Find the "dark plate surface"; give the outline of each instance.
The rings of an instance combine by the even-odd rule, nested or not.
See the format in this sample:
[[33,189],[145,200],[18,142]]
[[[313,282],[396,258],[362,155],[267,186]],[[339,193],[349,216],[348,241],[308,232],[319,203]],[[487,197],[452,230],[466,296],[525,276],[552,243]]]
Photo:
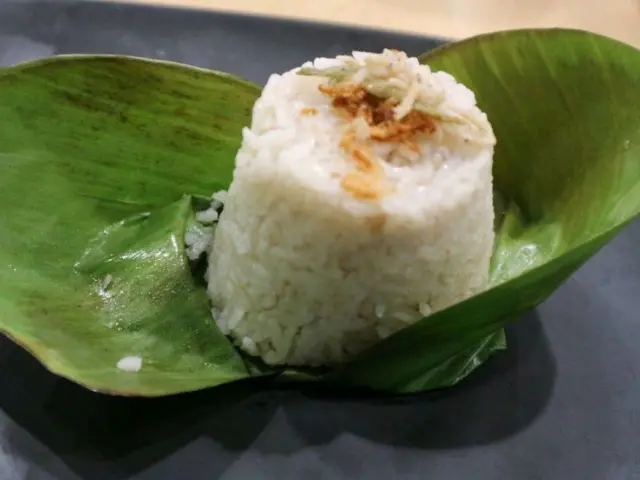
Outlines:
[[[120,399],[93,394],[50,374],[26,353],[0,337],[0,479],[216,479],[376,479],[485,480],[597,480],[640,479],[640,222],[636,222],[573,277],[552,298],[509,330],[510,350],[495,357],[467,382],[441,395],[428,395],[396,400],[328,396],[327,392],[278,390],[251,395],[243,385],[158,400]],[[285,70],[313,57],[330,56],[356,49],[377,50],[391,46],[417,55],[437,44],[437,40],[363,30],[198,12],[83,2],[0,0],[0,66],[60,53],[117,53],[160,58],[228,71],[262,83],[272,71]]]

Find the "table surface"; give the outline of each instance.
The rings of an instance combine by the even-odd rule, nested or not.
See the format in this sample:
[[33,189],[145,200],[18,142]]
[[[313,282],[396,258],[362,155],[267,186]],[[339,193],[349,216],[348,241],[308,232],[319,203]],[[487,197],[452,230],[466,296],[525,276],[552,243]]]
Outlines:
[[[639,220],[626,229],[543,304],[508,329],[509,349],[494,357],[461,385],[438,396],[416,396],[393,402],[368,399],[333,398],[311,391],[266,391],[248,396],[242,385],[156,400],[116,398],[92,393],[52,375],[24,351],[0,335],[0,480],[172,480],[183,478],[190,480],[407,479],[426,478],[436,480],[631,480],[640,479],[640,333],[638,298],[640,287],[640,224]],[[424,37],[243,17],[68,0],[0,0],[0,66],[62,53],[111,53],[163,58],[231,72],[262,83],[272,71],[284,71],[309,58],[392,46],[416,56],[437,43]]]
[[292,17],[400,30],[414,33],[459,38],[494,30],[529,27],[569,27],[589,30],[616,38],[640,47],[640,0],[406,0],[175,0],[132,0],[141,3],[157,5],[169,5]]

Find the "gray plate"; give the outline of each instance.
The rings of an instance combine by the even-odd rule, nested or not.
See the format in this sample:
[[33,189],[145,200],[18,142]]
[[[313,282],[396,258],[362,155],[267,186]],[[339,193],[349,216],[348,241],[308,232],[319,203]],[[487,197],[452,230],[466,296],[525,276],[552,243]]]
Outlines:
[[[239,386],[156,400],[112,398],[91,393],[47,373],[33,358],[6,340],[0,339],[0,480],[17,478],[158,479],[293,479],[400,478],[498,480],[575,480],[640,479],[640,222],[636,222],[573,277],[552,298],[509,330],[510,349],[494,358],[462,385],[439,395],[424,395],[398,401],[332,397],[313,391],[270,391],[251,396]],[[373,31],[199,12],[78,2],[0,1],[0,65],[62,53],[118,53],[169,59],[227,71],[264,83],[270,72],[288,69],[314,56],[330,56],[355,49],[377,50],[390,46],[416,55],[436,45],[438,40]]]

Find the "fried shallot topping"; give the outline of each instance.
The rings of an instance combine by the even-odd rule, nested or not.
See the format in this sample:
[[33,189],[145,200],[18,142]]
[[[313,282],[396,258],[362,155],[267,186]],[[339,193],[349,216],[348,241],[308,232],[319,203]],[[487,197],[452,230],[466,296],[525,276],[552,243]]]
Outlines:
[[340,142],[340,147],[346,151],[354,162],[356,167],[356,171],[351,171],[344,175],[341,182],[341,187],[346,191],[350,193],[356,198],[364,200],[377,200],[385,194],[390,192],[390,188],[385,183],[384,170],[369,147],[363,142],[357,139],[354,129],[350,128],[342,138]]
[[350,192],[355,198],[374,200],[391,191],[389,187],[385,185],[384,170],[367,144],[367,140],[382,142],[395,142],[405,145],[412,151],[419,153],[420,149],[417,140],[420,136],[434,133],[436,129],[435,121],[425,113],[413,110],[398,119],[394,108],[400,103],[394,99],[382,99],[368,92],[362,85],[349,83],[336,85],[328,84],[320,85],[318,90],[331,98],[332,107],[348,121],[363,120],[368,128],[368,138],[359,138],[352,124],[340,141],[340,145],[355,162],[357,171],[347,173],[342,180],[341,185],[344,190]]
[[[322,93],[330,98],[332,108],[348,123],[340,144],[355,164],[355,169],[344,175],[341,184],[344,190],[361,199],[377,200],[393,190],[385,176],[383,161],[413,163],[412,158],[421,158],[421,140],[436,133],[453,141],[482,147],[495,145],[495,137],[486,116],[476,107],[474,98],[472,104],[452,90],[457,85],[454,78],[442,72],[435,73],[427,66],[397,50],[386,49],[380,54],[353,51],[353,56],[337,56],[334,62],[320,62],[300,68],[297,74],[325,78],[318,88]],[[377,159],[372,148],[375,143],[393,144],[388,158]]]
[[362,117],[370,128],[370,139],[382,142],[408,142],[415,150],[415,139],[420,136],[434,133],[436,129],[436,124],[433,118],[424,112],[412,110],[401,118],[397,118],[394,108],[400,103],[396,100],[391,98],[386,100],[378,97],[368,92],[362,84],[342,84],[332,85],[319,85],[319,90],[332,99],[332,106],[346,118],[352,120]]

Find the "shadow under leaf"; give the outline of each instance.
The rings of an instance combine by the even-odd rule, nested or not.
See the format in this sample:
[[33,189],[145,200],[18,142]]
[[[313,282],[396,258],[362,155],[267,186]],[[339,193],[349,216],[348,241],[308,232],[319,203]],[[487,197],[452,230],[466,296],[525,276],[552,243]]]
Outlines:
[[[242,449],[248,445],[270,419],[270,413],[263,408],[257,410],[245,407],[251,396],[266,387],[262,379],[253,379],[199,392],[168,397],[147,399],[109,396],[92,392],[51,374],[26,352],[4,337],[0,336],[0,374],[4,384],[12,387],[0,390],[0,408],[18,425],[4,432],[10,448],[20,449],[21,427],[51,450],[79,475],[97,479],[127,478],[181,448],[210,428],[216,429],[217,422],[225,419],[250,416],[252,429],[233,429],[233,434],[223,441],[232,449]],[[24,456],[30,453],[17,451]],[[247,414],[251,409],[257,414]]]
[[[542,325],[533,311],[508,330],[508,349],[497,354],[462,383],[452,388],[415,395],[392,397],[364,392],[337,392],[311,384],[295,387],[270,387],[265,381],[254,379],[200,392],[155,399],[112,397],[91,392],[50,374],[31,356],[4,338],[0,340],[0,375],[11,388],[0,391],[0,407],[20,426],[48,447],[74,472],[84,478],[122,479],[144,470],[202,437],[207,437],[229,452],[241,452],[251,447],[271,453],[288,454],[293,447],[290,442],[255,442],[261,433],[268,427],[276,411],[283,411],[291,428],[310,446],[325,444],[346,432],[377,443],[425,449],[449,448],[485,444],[498,441],[525,429],[544,409],[552,393],[555,376],[555,363]],[[19,430],[8,432],[9,444],[20,450]],[[219,473],[227,467],[222,462]]]
[[555,361],[542,325],[535,312],[531,312],[520,321],[507,329],[508,348],[504,351],[496,354],[465,380],[451,388],[400,397],[368,396],[361,393],[352,396],[324,391],[320,389],[300,389],[298,393],[289,397],[283,407],[290,425],[311,445],[323,444],[346,432],[382,444],[427,449],[443,449],[486,444],[502,440],[523,430],[544,410],[551,397],[556,375]]

